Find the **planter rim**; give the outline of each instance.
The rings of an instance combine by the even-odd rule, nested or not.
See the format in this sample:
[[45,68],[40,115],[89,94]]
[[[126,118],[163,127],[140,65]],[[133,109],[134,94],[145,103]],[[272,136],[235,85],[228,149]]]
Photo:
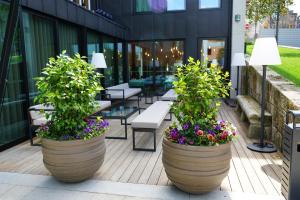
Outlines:
[[41,137],[41,140],[43,140],[47,142],[50,142],[60,144],[65,143],[63,144],[70,143],[68,144],[76,143],[89,142],[93,141],[102,137],[105,137],[106,133],[106,132],[101,135],[88,140],[81,139],[79,140],[75,139],[77,140],[65,140],[65,141],[63,140],[59,141],[61,140],[57,140],[46,138]]
[[229,142],[225,144],[219,144],[218,146],[214,145],[216,146],[200,146],[188,145],[184,145],[176,143],[173,142],[168,139],[164,136],[164,142],[165,142],[171,145],[179,147],[181,149],[185,149],[196,150],[194,151],[199,150],[206,150],[211,149],[211,150],[215,149],[219,149],[223,147],[226,147],[231,145],[231,142]]

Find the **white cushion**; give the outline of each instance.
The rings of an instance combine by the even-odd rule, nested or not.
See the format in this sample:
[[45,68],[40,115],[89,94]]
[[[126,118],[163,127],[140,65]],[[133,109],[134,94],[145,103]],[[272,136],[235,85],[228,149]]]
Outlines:
[[127,83],[123,83],[125,84],[121,84],[114,86],[109,87],[106,89],[128,89],[129,88],[129,84]]
[[170,89],[169,91],[162,96],[162,100],[165,101],[176,101],[178,96],[175,91],[174,89]]
[[39,126],[47,124],[48,120],[44,117],[40,117],[42,118],[33,119],[32,121],[32,125],[37,126]]
[[[124,89],[124,98],[126,99],[134,96],[138,94],[142,91],[141,88],[127,88],[129,89]],[[123,91],[109,91],[109,90],[105,92],[108,94],[110,94],[111,99],[122,99],[123,97]]]
[[96,101],[96,111],[94,112],[98,112],[110,107],[111,105],[111,101]]
[[171,108],[172,102],[162,101],[157,101],[149,107],[137,117],[132,121],[131,126],[133,128],[141,128],[158,129],[165,118],[166,116],[169,112]]
[[[38,119],[44,117],[45,117],[45,113],[51,113],[51,111],[40,112],[42,111],[40,110],[46,110],[44,109],[50,110],[54,110],[54,107],[50,105],[51,106],[47,105],[39,104],[38,105],[32,106],[28,109],[30,110],[29,113],[32,120]],[[36,110],[31,110],[31,109],[35,109]]]

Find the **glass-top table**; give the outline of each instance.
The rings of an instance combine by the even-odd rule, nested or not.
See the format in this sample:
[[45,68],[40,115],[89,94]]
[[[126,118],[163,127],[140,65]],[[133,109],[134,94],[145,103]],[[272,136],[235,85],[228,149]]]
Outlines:
[[125,135],[120,137],[118,136],[108,136],[105,138],[110,139],[127,139],[127,126],[130,125],[127,121],[129,117],[136,113],[136,112],[140,112],[140,109],[137,107],[133,107],[115,106],[117,107],[113,107],[109,110],[100,111],[93,116],[100,116],[104,119],[120,119],[121,123],[121,125],[124,125],[125,127]]

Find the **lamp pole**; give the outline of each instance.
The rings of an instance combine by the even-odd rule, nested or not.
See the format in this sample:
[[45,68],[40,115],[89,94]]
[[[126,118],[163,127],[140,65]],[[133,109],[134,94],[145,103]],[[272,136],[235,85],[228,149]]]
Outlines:
[[266,80],[267,66],[265,65],[263,65],[262,89],[261,100],[261,119],[260,138],[259,143],[256,143],[250,144],[247,146],[250,150],[263,153],[272,153],[277,151],[277,148],[272,143],[268,143],[264,141],[265,129],[265,110],[266,102],[265,104]]
[[237,97],[239,94],[239,88],[240,76],[240,72],[239,67],[241,66],[237,66],[237,82],[236,95]]
[[266,83],[266,70],[267,66],[265,65],[263,65],[263,75],[262,88],[261,105],[261,128],[260,132],[261,130],[260,137],[260,146],[263,147],[264,147],[264,140],[265,124],[265,99]]

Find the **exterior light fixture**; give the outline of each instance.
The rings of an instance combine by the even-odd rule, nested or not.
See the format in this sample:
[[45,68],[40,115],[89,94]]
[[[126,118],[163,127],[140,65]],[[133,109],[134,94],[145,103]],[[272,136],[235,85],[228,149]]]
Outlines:
[[95,67],[93,68],[100,69],[98,68],[103,69],[107,68],[106,62],[104,56],[104,54],[102,53],[93,53],[91,64]]

